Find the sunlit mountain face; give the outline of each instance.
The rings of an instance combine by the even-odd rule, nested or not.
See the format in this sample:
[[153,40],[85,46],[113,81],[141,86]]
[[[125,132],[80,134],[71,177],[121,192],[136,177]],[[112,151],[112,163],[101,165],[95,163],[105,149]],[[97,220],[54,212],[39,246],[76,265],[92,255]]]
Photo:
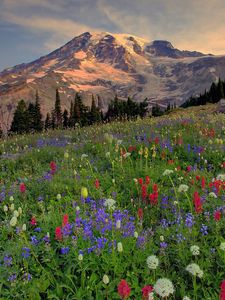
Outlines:
[[49,54],[27,64],[23,64],[4,70],[0,74],[0,94],[1,104],[16,104],[21,99],[32,102],[37,89],[41,100],[42,110],[44,114],[52,109],[55,99],[55,91],[58,87],[61,98],[62,106],[68,108],[76,92],[82,93],[85,104],[90,104],[92,95],[97,95],[102,99],[101,103],[104,109],[115,94],[124,99],[129,96],[138,101],[148,98],[150,103],[158,103],[165,105],[170,102],[181,103],[191,96],[201,93],[220,77],[225,79],[225,56],[215,56],[194,51],[182,51],[174,48],[170,42],[158,40],[152,42],[139,37],[123,34],[113,34],[106,32],[86,32],[74,38],[65,45]]

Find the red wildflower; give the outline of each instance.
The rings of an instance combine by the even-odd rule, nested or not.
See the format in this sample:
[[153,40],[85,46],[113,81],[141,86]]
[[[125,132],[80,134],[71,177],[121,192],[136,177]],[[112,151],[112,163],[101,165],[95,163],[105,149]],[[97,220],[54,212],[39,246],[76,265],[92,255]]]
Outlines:
[[53,161],[51,161],[50,164],[50,169],[53,171],[55,171],[57,167],[56,163]]
[[214,214],[214,220],[216,221],[220,221],[221,217],[221,212],[220,211],[216,211]]
[[154,140],[155,145],[156,144],[159,144],[159,138],[157,136]]
[[99,189],[100,185],[100,183],[98,179],[95,180],[95,185],[96,189]]
[[220,286],[221,291],[220,292],[220,300],[225,300],[225,280],[223,280]]
[[167,164],[168,163],[170,165],[174,163],[174,160],[168,160]]
[[118,287],[118,292],[122,300],[123,298],[123,300],[126,299],[128,297],[129,297],[131,289],[130,288],[127,282],[125,281],[127,280],[122,279],[119,284]]
[[62,234],[61,227],[56,227],[55,232],[55,239],[58,240],[62,240]]
[[196,213],[201,213],[203,209],[202,206],[201,200],[199,195],[198,192],[194,192],[194,197],[193,201],[195,206],[195,209]]
[[141,189],[142,191],[142,200],[145,200],[147,196],[147,186],[146,185],[142,185]]
[[150,177],[148,176],[147,175],[145,179],[146,185],[150,184]]
[[62,226],[66,226],[69,222],[69,217],[66,213],[63,217],[63,219]]
[[33,216],[31,219],[30,223],[32,226],[36,226],[37,225],[37,221],[35,217]]
[[147,285],[143,287],[142,290],[142,295],[143,299],[148,299],[149,294],[152,292],[153,292],[153,287],[149,285]]
[[157,184],[153,184],[153,190],[156,194],[158,191],[158,185]]
[[138,181],[140,185],[143,185],[143,179],[142,178],[138,178]]
[[143,219],[143,210],[144,209],[140,208],[138,210],[138,217],[139,219]]
[[25,193],[26,189],[26,185],[23,183],[21,183],[19,187],[20,189],[21,194],[22,193]]
[[187,166],[187,172],[190,172],[191,170],[191,166]]
[[200,176],[198,175],[196,175],[196,180],[199,181],[200,180]]
[[150,204],[153,205],[157,205],[158,203],[158,192],[154,192],[149,195]]

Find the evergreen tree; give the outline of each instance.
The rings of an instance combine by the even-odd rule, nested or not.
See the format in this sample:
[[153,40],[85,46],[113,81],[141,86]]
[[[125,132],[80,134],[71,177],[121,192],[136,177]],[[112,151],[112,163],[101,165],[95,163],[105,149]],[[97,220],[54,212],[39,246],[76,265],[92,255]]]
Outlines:
[[24,100],[20,100],[14,113],[13,122],[12,120],[11,129],[12,132],[23,133],[27,132],[29,127],[29,117],[26,104],[25,104]]
[[41,112],[40,101],[38,93],[38,91],[36,91],[35,109],[35,115],[34,126],[34,130],[39,132],[42,131],[43,127],[42,116]]
[[91,108],[89,116],[89,124],[93,124],[100,121],[101,118],[99,109],[96,106],[94,97],[92,94],[92,101]]
[[27,111],[28,119],[28,131],[33,132],[35,131],[36,112],[35,105],[33,103],[29,103]]
[[52,126],[50,115],[51,114],[47,113],[45,121],[45,126],[44,124],[45,130],[46,130],[50,129]]
[[139,114],[141,118],[144,118],[146,116],[148,109],[147,97],[144,101],[140,102],[139,107]]
[[53,110],[51,114],[51,128],[54,130],[56,128],[56,124],[55,111]]
[[63,113],[63,128],[66,128],[64,129],[68,128],[69,122],[68,111],[65,109]]
[[74,119],[74,103],[75,102],[71,101],[70,109],[69,122],[68,126],[70,127],[74,127],[75,124]]
[[60,97],[58,89],[56,89],[56,98],[55,103],[54,114],[55,124],[55,128],[59,128],[62,127],[62,119],[61,102]]

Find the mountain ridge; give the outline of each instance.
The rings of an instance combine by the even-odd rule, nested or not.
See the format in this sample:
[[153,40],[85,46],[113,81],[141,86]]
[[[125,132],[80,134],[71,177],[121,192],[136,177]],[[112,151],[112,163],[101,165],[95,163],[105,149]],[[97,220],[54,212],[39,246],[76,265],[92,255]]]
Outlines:
[[180,50],[174,47],[169,41],[163,40],[152,41],[129,34],[114,34],[107,32],[84,32],[61,47],[31,62],[18,65],[4,70],[0,74],[0,106],[9,103],[15,104],[22,98],[26,101],[32,101],[37,89],[40,95],[42,110],[44,114],[53,108],[55,97],[55,89],[59,88],[63,108],[68,108],[71,100],[77,92],[81,93],[86,104],[90,105],[92,95],[99,95],[103,100],[104,109],[115,94],[124,99],[129,96],[138,101],[148,98],[150,105],[159,102],[163,106],[170,102],[175,102],[179,105],[192,95],[198,94],[208,88],[212,82],[225,77],[225,56],[216,56],[195,51]]

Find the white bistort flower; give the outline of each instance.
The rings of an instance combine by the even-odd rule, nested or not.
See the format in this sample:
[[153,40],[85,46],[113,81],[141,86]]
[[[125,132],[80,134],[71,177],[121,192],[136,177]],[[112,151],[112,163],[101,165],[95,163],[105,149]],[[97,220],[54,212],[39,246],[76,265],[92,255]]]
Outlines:
[[220,250],[225,251],[225,242],[221,242],[219,249],[220,247]]
[[218,174],[216,178],[218,180],[225,181],[225,174]]
[[13,216],[10,221],[10,226],[14,227],[15,225],[16,227],[17,221],[17,217]]
[[117,248],[118,252],[123,252],[123,246],[121,242],[118,242],[117,244]]
[[113,199],[109,199],[111,198],[105,200],[104,205],[106,207],[110,210],[115,210],[115,205],[116,201]]
[[170,280],[166,278],[162,278],[157,280],[154,286],[154,290],[160,297],[164,298],[169,296],[169,295],[174,293],[174,288],[173,284]]
[[200,250],[199,252],[200,249],[199,246],[195,245],[194,245],[190,247],[190,252],[191,250],[192,255],[196,255],[196,256],[200,254]]
[[178,192],[183,193],[188,191],[189,187],[187,185],[183,184],[181,184],[178,189]]
[[190,264],[186,267],[186,271],[187,271],[193,275],[194,276],[198,276],[196,277],[202,278],[203,276],[203,272],[200,268],[196,263],[192,263]]
[[209,195],[210,198],[215,198],[216,200],[217,196],[214,192],[210,192]]
[[184,300],[191,300],[188,296],[184,296],[183,299]]
[[172,170],[167,169],[163,172],[163,176],[167,176],[175,172]]
[[81,261],[83,260],[83,255],[81,254],[78,255],[78,260]]
[[105,274],[103,277],[103,283],[107,285],[109,282],[109,277]]
[[159,263],[159,259],[154,255],[152,255],[148,257],[146,261],[148,268],[154,270],[158,267]]

